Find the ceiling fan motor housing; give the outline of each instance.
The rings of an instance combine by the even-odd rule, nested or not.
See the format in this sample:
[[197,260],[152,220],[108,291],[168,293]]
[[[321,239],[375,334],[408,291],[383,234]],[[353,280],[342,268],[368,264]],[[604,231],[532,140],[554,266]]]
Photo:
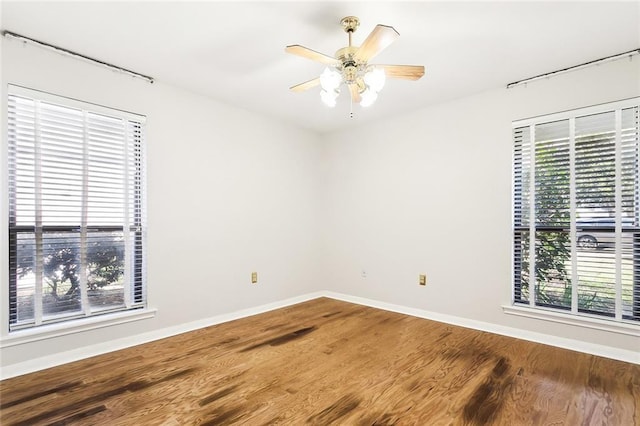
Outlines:
[[[340,62],[336,67],[337,71],[343,76],[343,79],[346,84],[359,83],[361,80],[362,76],[366,70],[366,63],[360,63],[353,58],[358,49],[356,46],[347,46],[336,51],[335,56]],[[364,89],[364,84],[358,84],[360,90]]]

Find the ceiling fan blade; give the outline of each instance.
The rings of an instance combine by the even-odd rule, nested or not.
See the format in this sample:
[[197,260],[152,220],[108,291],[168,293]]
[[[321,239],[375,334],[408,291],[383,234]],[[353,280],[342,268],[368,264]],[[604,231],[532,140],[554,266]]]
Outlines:
[[381,52],[400,36],[399,34],[393,27],[380,24],[378,24],[361,45],[354,56],[355,59],[360,62],[367,62]]
[[375,65],[376,68],[380,68],[384,69],[386,76],[390,78],[412,80],[417,80],[421,78],[424,74],[425,70],[424,66],[410,65]]
[[285,48],[285,52],[292,54],[303,57],[308,59],[327,64],[332,65],[336,65],[340,62],[337,59],[305,47],[300,45],[290,45]]
[[311,80],[290,87],[290,90],[297,93],[302,92],[319,85],[320,83],[320,78],[318,77]]
[[361,101],[361,97],[358,85],[357,83],[351,83],[353,84],[349,84],[349,88],[351,96],[352,101],[355,103],[360,103]]

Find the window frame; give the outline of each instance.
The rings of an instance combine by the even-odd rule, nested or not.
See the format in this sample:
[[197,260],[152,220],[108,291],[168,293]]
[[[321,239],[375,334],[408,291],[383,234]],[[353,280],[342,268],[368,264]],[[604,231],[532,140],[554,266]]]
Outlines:
[[[50,319],[18,321],[16,312],[17,306],[17,255],[19,233],[35,233],[37,229],[43,236],[48,232],[80,233],[81,225],[19,225],[15,223],[16,215],[10,211],[15,204],[11,197],[15,195],[15,180],[10,167],[8,171],[7,211],[8,263],[8,309],[7,313],[8,337],[3,339],[1,347],[33,341],[95,328],[152,317],[156,311],[147,309],[146,267],[146,195],[145,116],[117,109],[16,85],[8,84],[7,100],[12,96],[22,97],[81,111],[119,119],[135,129],[134,135],[122,141],[126,150],[129,143],[133,151],[135,170],[131,169],[133,180],[124,190],[133,192],[133,205],[130,209],[133,222],[128,224],[88,226],[84,228],[87,232],[129,232],[133,234],[129,243],[132,256],[132,262],[130,282],[126,282],[124,291],[131,293],[132,303],[119,307],[91,312],[87,306],[77,312],[58,315]],[[7,164],[11,164],[11,138],[7,135]],[[7,125],[9,129],[9,111],[7,102]]]
[[[573,123],[576,118],[631,108],[640,108],[640,96],[628,99],[519,120],[512,122],[512,210],[512,249],[511,270],[512,274],[511,287],[511,305],[502,307],[505,313],[521,316],[609,331],[636,336],[640,336],[640,303],[634,304],[633,300],[640,296],[640,277],[634,277],[632,287],[632,318],[626,318],[621,315],[590,312],[579,308],[573,299],[578,289],[574,289],[571,306],[567,308],[539,305],[531,294],[536,292],[535,274],[530,274],[528,286],[530,297],[525,301],[519,300],[522,257],[517,244],[519,232],[525,227],[516,223],[516,211],[522,207],[524,199],[521,191],[518,199],[518,180],[523,177],[518,175],[516,160],[522,165],[522,152],[517,151],[515,133],[516,129],[567,120]],[[576,252],[577,218],[573,213],[569,230],[564,229],[571,237],[571,261],[575,260]],[[528,201],[531,212],[529,219],[534,221],[525,226],[538,232],[546,227],[535,224],[535,197],[530,192]],[[633,255],[633,271],[640,271],[640,260],[639,244],[635,244]],[[535,154],[536,140],[530,140],[530,161],[535,164]],[[640,227],[632,229],[636,242],[640,235]],[[636,198],[638,193],[638,185],[639,172],[636,164]],[[616,227],[598,227],[600,231],[611,230]],[[569,169],[573,179],[577,169]],[[630,230],[621,228],[620,233]],[[616,129],[616,139],[620,137]],[[575,137],[572,133],[570,137],[573,141]],[[552,227],[551,231],[557,231],[556,227]],[[616,245],[620,244],[622,240],[617,240]],[[636,153],[636,162],[640,160]],[[570,208],[575,211],[575,204]],[[617,180],[616,187],[621,184]],[[522,189],[522,179],[519,187]],[[622,160],[617,158],[616,163]],[[621,148],[616,148],[617,153]],[[534,182],[530,182],[533,188]]]

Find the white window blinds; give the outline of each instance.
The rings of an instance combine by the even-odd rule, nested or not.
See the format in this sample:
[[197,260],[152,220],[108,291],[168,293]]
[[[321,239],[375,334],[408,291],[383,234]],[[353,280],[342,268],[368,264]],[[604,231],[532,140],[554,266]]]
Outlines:
[[517,122],[513,123],[514,156],[514,303],[542,308],[557,309],[578,315],[593,315],[619,321],[640,321],[640,254],[639,115],[638,98],[631,100]]
[[11,330],[110,312],[138,308],[145,306],[144,254],[145,234],[143,150],[144,117],[10,85],[8,100],[9,198],[9,270],[10,274],[9,321]]

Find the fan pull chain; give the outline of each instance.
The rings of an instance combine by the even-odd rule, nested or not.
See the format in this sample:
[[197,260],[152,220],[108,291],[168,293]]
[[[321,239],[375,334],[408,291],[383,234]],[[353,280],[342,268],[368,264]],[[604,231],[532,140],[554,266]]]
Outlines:
[[353,111],[353,100],[350,96],[350,111],[349,116],[352,120],[354,118]]

